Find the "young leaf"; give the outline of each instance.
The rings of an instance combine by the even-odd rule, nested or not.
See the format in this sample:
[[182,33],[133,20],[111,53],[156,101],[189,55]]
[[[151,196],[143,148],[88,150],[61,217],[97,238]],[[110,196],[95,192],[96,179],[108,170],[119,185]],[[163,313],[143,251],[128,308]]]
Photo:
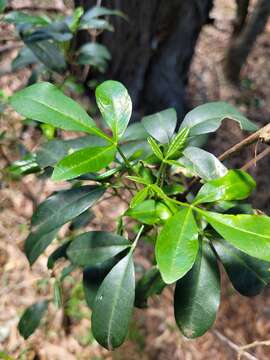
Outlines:
[[136,193],[134,197],[132,199],[130,203],[130,208],[133,208],[144,201],[147,197],[148,195],[149,189],[147,186]]
[[256,258],[267,261],[270,261],[270,217],[259,215],[248,215],[244,214],[238,215],[225,215],[213,212],[203,211],[203,214],[206,219],[217,232],[227,241],[240,250]]
[[110,350],[117,348],[123,343],[127,335],[130,320],[134,303],[135,293],[135,278],[133,261],[131,252],[116,264],[106,277],[100,287],[96,296],[92,316],[92,329],[95,339],[103,346]]
[[155,139],[161,143],[166,144],[170,142],[170,140],[174,133],[176,127],[177,121],[177,115],[175,109],[171,108],[142,118],[142,123],[147,132]]
[[53,298],[54,304],[58,310],[59,309],[63,306],[62,291],[61,284],[59,280],[55,280],[53,288]]
[[46,233],[42,234],[31,232],[26,239],[24,245],[24,251],[31,266],[43,252],[50,244],[55,238],[58,232],[59,228],[58,228]]
[[46,299],[45,301],[41,301],[32,305],[25,310],[20,320],[18,325],[18,329],[20,333],[23,337],[25,339],[29,338],[32,333],[37,329],[44,314],[48,307],[48,302]]
[[257,130],[257,126],[250,121],[244,116],[236,109],[228,103],[222,102],[211,102],[199,106],[194,109],[187,114],[184,119],[181,125],[180,129],[185,128],[190,128],[190,136],[200,135],[213,132],[217,130],[221,124],[224,119],[227,118],[237,121],[242,129],[249,131],[253,131]]
[[190,270],[194,263],[196,258],[199,246],[198,239],[198,228],[193,215],[191,208],[184,208],[171,217],[166,223],[158,236],[155,251],[157,264],[165,283],[170,284],[181,278]]
[[131,99],[126,88],[120,83],[116,81],[109,80],[104,82],[96,88],[96,98],[97,104],[102,115],[104,119],[108,125],[111,129],[116,140],[124,134],[130,119],[132,110],[132,104]]
[[213,325],[220,302],[220,278],[218,265],[214,255],[210,247],[207,243],[203,243],[202,247],[199,252],[195,263],[192,269],[181,279],[176,284],[174,299],[174,310],[176,322],[183,335],[189,338],[195,338],[201,336]]
[[56,166],[52,175],[52,179],[56,181],[63,180],[69,180],[89,172],[93,172],[98,171],[104,168],[110,164],[114,160],[116,151],[116,147],[114,145],[110,145],[106,147],[94,147],[84,148],[75,152],[61,160]]
[[129,216],[141,222],[149,225],[153,225],[155,223],[159,220],[156,213],[156,202],[153,200],[147,200],[127,210],[125,214],[127,216]]
[[149,136],[144,127],[141,123],[137,122],[138,123],[134,123],[128,126],[121,140],[121,142],[135,141],[140,140],[146,140],[148,137]]
[[183,152],[183,154],[188,161],[191,168],[195,173],[195,174],[203,179],[208,181],[214,179],[224,176],[227,172],[226,168],[215,156],[208,152],[199,148],[193,147],[187,147]]
[[142,184],[146,185],[146,186],[150,184],[151,182],[150,183],[149,179],[146,179],[142,177],[136,176],[126,176],[126,178],[132,181]]
[[221,200],[227,201],[234,200],[241,200],[247,198],[251,193],[256,186],[256,184],[252,177],[247,173],[241,170],[229,170],[226,175],[220,178],[214,179],[209,181],[204,185],[202,187],[195,198],[193,203],[196,205],[203,203],[213,202]]
[[73,100],[66,96],[55,86],[46,82],[34,84],[18,92],[12,96],[10,102],[12,107],[19,113],[24,116],[41,122],[46,123],[65,130],[78,131],[83,131],[97,135],[109,139],[106,135],[101,132],[101,130],[97,129],[94,122],[80,105]]
[[146,308],[147,306],[147,301],[149,297],[156,294],[160,294],[166,285],[163,280],[157,267],[153,267],[144,273],[144,274],[137,283],[136,285],[135,292],[135,306],[141,308]]
[[156,141],[152,137],[148,137],[148,139],[147,140],[152,149],[152,150],[158,159],[163,160],[164,157],[162,152],[159,146]]
[[252,257],[233,247],[222,239],[218,239],[213,241],[212,241],[215,249],[234,287],[238,292],[244,296],[255,296],[259,294],[267,285],[270,281],[270,262],[266,262]]
[[175,154],[183,149],[186,143],[189,133],[189,129],[187,128],[183,128],[174,138],[169,145],[165,158],[167,159],[171,158],[176,155]]
[[49,24],[50,23],[50,19],[45,15],[40,16],[36,16],[30,15],[26,13],[18,11],[14,11],[10,12],[4,16],[4,21],[17,25],[27,24],[36,25],[40,25],[40,26]]
[[80,235],[74,238],[71,243],[67,250],[67,254],[71,262],[76,265],[87,266],[94,266],[107,260],[113,257],[119,253],[126,249],[130,246],[130,242],[124,238],[116,234],[100,231],[92,231]]
[[59,227],[69,221],[94,205],[99,198],[104,194],[105,190],[103,187],[87,186],[81,186],[81,187],[60,191],[50,197],[40,204],[33,215],[31,223],[33,233],[40,235],[46,234],[51,231]]

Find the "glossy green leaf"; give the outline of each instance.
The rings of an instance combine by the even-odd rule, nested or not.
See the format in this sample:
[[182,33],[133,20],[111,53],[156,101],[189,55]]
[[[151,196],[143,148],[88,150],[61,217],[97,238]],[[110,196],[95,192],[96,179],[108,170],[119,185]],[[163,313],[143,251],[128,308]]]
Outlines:
[[59,229],[58,228],[49,232],[41,233],[43,234],[32,232],[30,232],[30,233],[26,239],[24,245],[24,251],[31,266],[43,252],[50,244],[55,238],[57,234]]
[[163,160],[164,157],[162,152],[159,146],[155,140],[153,139],[155,138],[149,137],[147,140],[152,149],[153,153],[155,154],[158,159]]
[[68,26],[65,21],[55,21],[47,25],[36,28],[36,30],[26,35],[24,35],[24,41],[28,43],[33,43],[46,40],[55,40],[56,42],[60,42],[67,41],[71,40],[73,35],[72,34]]
[[28,153],[19,160],[17,160],[10,165],[7,169],[10,175],[11,175],[15,177],[19,177],[23,175],[40,172],[41,170],[36,160],[36,158],[35,154]]
[[113,257],[119,253],[126,249],[130,246],[130,242],[121,236],[112,233],[100,231],[92,231],[80,235],[74,238],[71,243],[67,251],[67,254],[71,262],[74,264],[82,266],[94,266],[107,260]]
[[92,329],[95,339],[103,346],[110,350],[117,348],[123,343],[127,335],[133,307],[135,295],[135,275],[132,254],[131,252],[116,264],[106,277],[100,287],[96,296],[92,316]]
[[241,170],[229,170],[226,175],[220,178],[214,179],[207,182],[200,190],[194,200],[194,205],[222,200],[226,201],[235,200],[243,200],[249,196],[256,186],[256,184],[252,177],[247,173]]
[[129,216],[141,222],[146,224],[151,225],[157,222],[158,218],[156,212],[156,202],[153,200],[147,200],[141,203],[140,203],[132,208],[128,209],[124,215]]
[[144,187],[144,188],[137,192],[133,198],[132,199],[130,203],[130,208],[134,208],[135,207],[139,204],[141,203],[147,198],[149,190],[148,187]]
[[166,285],[162,279],[161,275],[157,267],[153,267],[144,273],[144,274],[137,283],[136,285],[135,292],[135,306],[140,307],[138,308],[143,308],[147,307],[147,302],[148,298],[156,294],[160,294]]
[[221,239],[213,240],[214,247],[234,287],[238,292],[244,296],[255,296],[259,294],[267,285],[270,281],[270,262],[266,262],[252,257],[233,247],[228,243]]
[[44,314],[48,307],[48,302],[46,299],[45,301],[41,301],[32,305],[25,310],[20,320],[18,325],[18,329],[20,333],[24,338],[25,339],[29,338],[32,333],[37,329]]
[[109,80],[104,82],[96,88],[96,98],[97,104],[102,115],[104,119],[113,132],[115,138],[117,139],[123,135],[126,130],[128,124],[131,116],[132,108],[132,104],[131,99],[126,88],[120,83],[116,81]]
[[203,211],[203,215],[211,225],[221,236],[235,247],[253,257],[270,262],[270,217],[259,215],[248,215],[244,214],[238,215],[227,215],[211,212]]
[[190,270],[194,263],[196,258],[199,246],[198,239],[198,228],[191,208],[184,208],[171,217],[165,224],[158,236],[155,251],[157,264],[165,283],[170,284],[181,278]]
[[33,233],[38,234],[45,234],[59,227],[79,215],[83,212],[91,207],[101,198],[105,191],[104,187],[86,186],[81,186],[81,187],[60,191],[51,196],[38,206],[32,218],[31,225]]
[[105,147],[91,147],[82,149],[75,152],[61,160],[56,166],[52,175],[52,179],[56,181],[63,180],[67,180],[72,179],[86,173],[98,171],[106,167],[114,160],[116,151],[116,147],[113,145]]
[[43,168],[54,165],[62,159],[69,153],[71,153],[82,148],[88,147],[105,146],[109,144],[106,140],[94,135],[89,135],[87,136],[79,137],[74,139],[66,140],[55,139],[47,142],[48,143],[43,144],[38,149],[36,153],[36,160],[40,167]]
[[56,249],[48,258],[47,264],[47,268],[49,269],[53,269],[54,266],[57,261],[62,258],[67,258],[67,250],[71,242],[71,240],[70,240],[68,241],[67,241]]
[[11,104],[17,112],[24,116],[41,122],[50,124],[61,129],[75,131],[83,131],[107,138],[107,136],[97,129],[94,122],[80,105],[65,95],[55,86],[46,82],[34,84],[18,92],[11,97]]
[[179,131],[179,132],[173,139],[169,145],[165,158],[168,159],[175,157],[176,153],[178,155],[179,152],[185,147],[186,143],[189,133],[189,129],[187,128],[183,128],[183,129]]
[[199,106],[189,112],[185,117],[182,123],[180,128],[190,128],[190,136],[199,135],[213,132],[217,130],[221,124],[223,119],[228,118],[237,121],[242,129],[249,131],[253,131],[257,130],[257,126],[250,121],[243,115],[239,111],[229,104],[224,102],[211,102]]
[[220,302],[220,278],[218,265],[214,255],[210,247],[207,243],[203,243],[203,249],[201,248],[199,252],[195,263],[192,269],[181,279],[176,284],[174,299],[174,310],[176,322],[183,335],[189,338],[195,338],[201,336],[213,325]]
[[169,143],[174,133],[176,127],[177,121],[177,115],[175,109],[172,108],[150,115],[143,117],[142,123],[147,132],[155,139],[161,143],[165,144]]
[[[183,154],[188,161],[186,165],[191,168],[192,171],[198,176],[205,180],[210,180],[218,178],[224,176],[227,172],[227,168],[212,154],[202,149],[194,147],[187,147],[183,152]],[[182,158],[180,161],[182,162]]]

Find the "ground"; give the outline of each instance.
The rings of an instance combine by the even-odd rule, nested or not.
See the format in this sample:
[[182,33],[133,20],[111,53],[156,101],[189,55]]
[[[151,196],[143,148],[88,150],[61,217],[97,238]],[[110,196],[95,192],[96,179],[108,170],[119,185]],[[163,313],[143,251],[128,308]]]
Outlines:
[[[57,310],[52,306],[49,311],[49,315],[41,327],[29,340],[25,341],[20,337],[16,329],[19,317],[24,308],[40,298],[52,296],[51,274],[46,267],[46,256],[42,256],[31,270],[22,251],[23,242],[27,234],[27,228],[33,209],[33,199],[38,202],[42,200],[56,188],[56,184],[28,175],[21,183],[1,178],[0,230],[0,349],[17,359],[66,360],[84,359],[163,360],[228,360],[237,358],[236,346],[246,345],[255,341],[267,341],[270,337],[270,288],[266,289],[262,295],[249,299],[238,295],[229,285],[223,273],[223,290],[221,306],[214,328],[204,336],[196,340],[187,340],[178,332],[173,318],[172,299],[172,289],[166,290],[161,297],[151,299],[148,310],[136,310],[134,316],[128,340],[120,349],[112,353],[101,348],[91,337],[89,312],[82,299],[79,273],[74,274],[75,282],[67,281],[64,292],[69,293],[74,286],[68,316],[63,317],[61,310]],[[192,66],[188,97],[194,105],[207,101],[223,99],[235,105],[260,125],[267,123],[270,117],[269,57],[270,53],[270,25],[259,39],[242,74],[242,86],[240,90],[232,87],[225,80],[222,73],[222,64],[234,14],[233,0],[217,0],[212,16],[216,19],[214,26],[206,26],[201,35]],[[25,145],[30,149],[36,148],[40,136],[33,131],[23,132],[18,117],[9,111],[1,120],[1,130],[7,130],[8,140],[1,157],[1,167],[5,165],[7,160],[14,160],[18,156],[16,141],[18,134]],[[270,161],[269,157],[252,169],[252,173],[258,182],[258,189],[254,205],[263,209],[269,213],[269,178]],[[215,137],[211,137],[208,145],[217,155],[232,144],[237,142],[244,136],[237,126],[227,121]],[[102,229],[112,229],[114,216],[124,205],[117,201],[104,203],[98,206],[90,229],[97,229],[102,221]],[[21,87],[25,77],[25,71],[0,77],[0,87],[9,94]],[[265,360],[270,358],[270,346],[257,346],[248,350],[256,359]],[[254,156],[255,151],[254,146],[233,160],[233,165],[240,166]],[[150,266],[144,254],[150,249],[144,248],[138,250],[136,257],[137,263],[145,267]],[[60,232],[63,238],[67,229],[65,228]],[[50,253],[54,246],[53,244],[46,253]]]

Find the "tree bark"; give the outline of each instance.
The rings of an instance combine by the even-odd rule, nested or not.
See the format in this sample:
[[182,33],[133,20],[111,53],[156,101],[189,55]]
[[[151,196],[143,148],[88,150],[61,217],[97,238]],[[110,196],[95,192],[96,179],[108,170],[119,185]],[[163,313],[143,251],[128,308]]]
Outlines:
[[[213,0],[131,0],[116,0],[112,1],[104,0],[102,6],[120,9],[128,16],[129,22],[118,17],[110,18],[116,30],[112,33],[104,32],[98,40],[107,46],[113,57],[105,76],[122,82],[127,86],[132,98],[135,112],[138,116],[155,112],[170,107],[175,107],[180,118],[185,113],[185,90],[188,79],[188,73],[198,36],[203,25],[208,22],[209,14],[213,4]],[[83,5],[87,8],[97,4],[92,0],[83,0]],[[77,5],[82,4],[82,0],[77,0]]]
[[267,22],[270,12],[270,0],[258,0],[255,8],[249,19],[244,26],[246,15],[243,16],[242,25],[238,26],[234,32],[231,38],[230,43],[225,59],[224,68],[225,74],[228,80],[235,84],[239,83],[241,69],[245,63],[248,56],[258,36],[263,32]]

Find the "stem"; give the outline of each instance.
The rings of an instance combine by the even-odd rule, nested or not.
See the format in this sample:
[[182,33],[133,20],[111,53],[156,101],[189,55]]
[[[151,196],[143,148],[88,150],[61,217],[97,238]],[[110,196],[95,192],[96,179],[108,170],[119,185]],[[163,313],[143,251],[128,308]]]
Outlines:
[[239,151],[245,147],[250,145],[254,143],[259,140],[263,142],[268,143],[269,141],[270,128],[270,124],[267,124],[267,125],[257,131],[246,138],[240,142],[236,144],[227,150],[218,157],[219,160],[222,161]]
[[245,171],[249,169],[250,167],[255,166],[257,165],[255,164],[266,156],[270,154],[270,147],[268,147],[265,149],[260,153],[248,162],[243,166],[242,165],[241,170],[245,170]]
[[142,225],[140,228],[138,233],[132,245],[132,250],[134,250],[141,235],[144,229],[145,225]]
[[136,176],[140,176],[139,175],[132,166],[132,165],[127,158],[121,149],[120,146],[117,146],[117,149],[124,162],[126,166],[129,171],[128,171],[129,173],[133,172]]
[[156,183],[156,185],[160,185],[158,184],[162,183],[162,179],[164,172],[166,168],[166,163],[162,161],[161,165],[158,172]]

